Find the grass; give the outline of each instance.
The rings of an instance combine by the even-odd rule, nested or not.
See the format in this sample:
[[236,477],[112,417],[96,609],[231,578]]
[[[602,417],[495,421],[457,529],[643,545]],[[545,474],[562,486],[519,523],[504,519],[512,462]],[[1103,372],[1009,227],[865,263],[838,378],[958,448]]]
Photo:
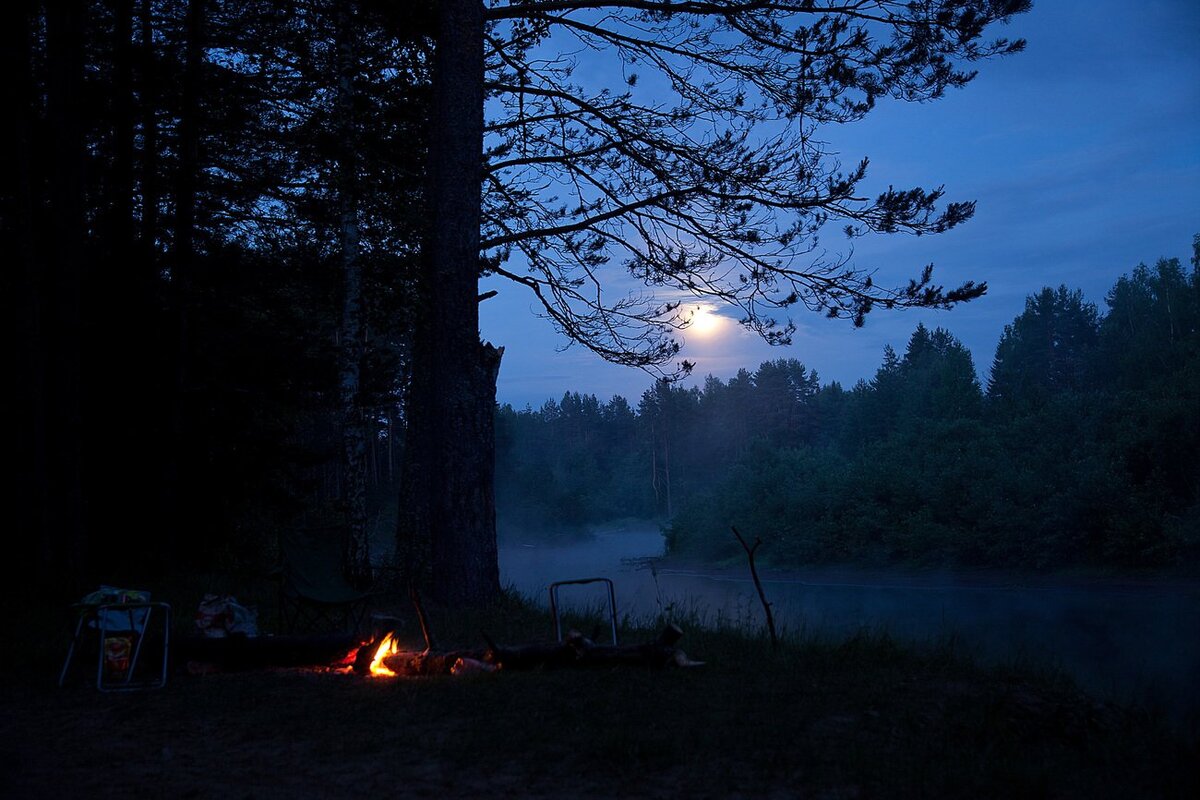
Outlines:
[[[1095,702],[1059,676],[1016,668],[984,668],[949,645],[911,648],[874,633],[842,640],[790,637],[776,654],[766,640],[723,625],[701,630],[685,624],[684,649],[708,665],[697,669],[653,671],[635,669],[488,674],[457,677],[381,680],[314,670],[283,670],[199,676],[176,674],[164,690],[123,695],[101,694],[82,686],[57,689],[53,683],[66,642],[30,639],[20,664],[9,649],[0,696],[0,797],[228,798],[409,796],[612,797],[1200,797],[1198,742],[1147,713]],[[551,628],[544,612],[511,600],[487,612],[452,614],[431,610],[443,644],[478,644],[480,630],[509,643],[545,638]],[[622,630],[625,642],[653,638],[655,629]],[[17,636],[25,637],[38,628],[33,619]]]

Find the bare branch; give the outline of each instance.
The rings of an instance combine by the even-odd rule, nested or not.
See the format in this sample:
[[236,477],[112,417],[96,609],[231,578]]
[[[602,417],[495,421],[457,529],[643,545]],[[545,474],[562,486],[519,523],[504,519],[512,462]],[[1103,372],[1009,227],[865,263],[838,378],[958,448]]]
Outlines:
[[[872,269],[852,266],[849,254],[829,256],[819,240],[838,228],[850,239],[877,233],[939,234],[971,218],[973,203],[943,203],[943,189],[889,188],[873,197],[862,189],[868,162],[844,170],[816,137],[820,125],[857,120],[870,111],[879,97],[926,101],[969,82],[975,74],[961,65],[1020,49],[1021,42],[983,41],[985,28],[1025,9],[1024,1],[970,0],[925,5],[878,0],[844,3],[803,0],[533,0],[491,6],[486,89],[501,111],[487,130],[484,246],[490,270],[516,280],[534,293],[546,316],[569,338],[612,360],[644,366],[662,365],[679,350],[670,333],[685,323],[678,313],[679,297],[706,297],[740,308],[743,324],[773,343],[787,343],[795,325],[774,315],[796,305],[861,324],[872,309],[911,306],[945,308],[983,294],[987,285],[968,282],[952,289],[935,284],[928,269],[901,287],[877,286]],[[616,60],[623,85],[582,87],[571,81],[577,58],[573,44]],[[668,290],[667,298],[606,293],[600,269],[614,259],[652,291]],[[639,90],[639,71],[649,70],[658,82],[650,93]],[[527,275],[500,266],[511,257],[525,261]]]
[[778,652],[779,646],[779,641],[774,621],[771,605],[768,601],[756,568],[755,559],[755,553],[762,543],[761,538],[756,537],[754,544],[750,547],[735,526],[731,526],[732,531],[745,552],[747,557],[750,573],[764,611],[765,618],[773,649]]

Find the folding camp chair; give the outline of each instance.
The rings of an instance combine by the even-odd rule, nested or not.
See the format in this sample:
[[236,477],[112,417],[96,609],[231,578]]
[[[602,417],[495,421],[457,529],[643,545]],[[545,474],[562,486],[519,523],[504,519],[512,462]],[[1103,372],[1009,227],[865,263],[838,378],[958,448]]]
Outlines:
[[347,581],[343,567],[343,547],[347,531],[339,526],[289,529],[281,537],[280,597],[279,608],[281,630],[286,633],[331,631],[359,633],[365,618],[371,591],[358,589]]
[[102,691],[125,691],[164,687],[167,680],[171,609],[165,602],[149,602],[149,594],[142,592],[125,592],[136,596],[132,600],[123,597],[113,603],[99,599],[74,605],[76,620],[73,637],[59,676],[59,687],[65,685],[73,665],[82,651],[93,650],[96,655],[95,686]]

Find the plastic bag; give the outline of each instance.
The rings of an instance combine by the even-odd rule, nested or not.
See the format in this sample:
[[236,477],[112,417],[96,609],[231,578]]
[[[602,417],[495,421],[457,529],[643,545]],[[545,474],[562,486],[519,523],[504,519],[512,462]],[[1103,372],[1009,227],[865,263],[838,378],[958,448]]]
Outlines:
[[215,638],[225,637],[231,634],[252,637],[258,635],[257,620],[257,609],[241,605],[234,596],[226,595],[206,594],[199,605],[195,617],[195,626],[205,636]]

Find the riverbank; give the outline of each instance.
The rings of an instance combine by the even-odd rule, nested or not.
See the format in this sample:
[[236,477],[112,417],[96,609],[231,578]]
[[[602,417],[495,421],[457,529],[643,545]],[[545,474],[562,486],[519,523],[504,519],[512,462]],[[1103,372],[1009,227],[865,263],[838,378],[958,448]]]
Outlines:
[[[788,640],[777,654],[763,638],[725,629],[688,629],[681,645],[704,667],[682,670],[612,669],[411,679],[374,679],[310,670],[282,670],[207,676],[174,675],[163,691],[105,696],[85,687],[53,688],[53,664],[9,675],[0,692],[0,793],[7,797],[359,798],[378,793],[420,797],[448,796],[693,798],[728,797],[1195,797],[1197,742],[1149,713],[1097,701],[1058,676],[1028,671],[984,667],[950,648],[906,648],[886,637],[857,636],[841,640]],[[545,612],[512,603],[480,615],[433,613],[442,641],[474,643],[481,628],[502,642],[544,638],[549,628]],[[648,629],[622,631],[623,642],[653,636]]]
[[[1054,575],[1007,570],[925,570],[826,566],[787,570],[763,567],[766,591],[779,625],[795,634],[844,638],[862,630],[883,631],[908,645],[957,639],[965,650],[986,663],[1026,662],[1063,670],[1096,695],[1121,702],[1163,708],[1182,721],[1200,716],[1200,642],[1193,633],[1200,628],[1200,582],[1179,575],[1169,578],[1138,573],[1117,576],[1078,572]],[[715,567],[675,558],[661,559],[664,539],[656,526],[600,529],[584,540],[518,541],[500,549],[502,579],[524,595],[544,603],[549,582],[580,577],[609,577],[615,582],[619,615],[638,620],[665,614],[737,623],[749,630],[762,629],[762,610],[744,563]],[[564,602],[593,606],[606,601],[601,592],[580,588],[564,593]]]

